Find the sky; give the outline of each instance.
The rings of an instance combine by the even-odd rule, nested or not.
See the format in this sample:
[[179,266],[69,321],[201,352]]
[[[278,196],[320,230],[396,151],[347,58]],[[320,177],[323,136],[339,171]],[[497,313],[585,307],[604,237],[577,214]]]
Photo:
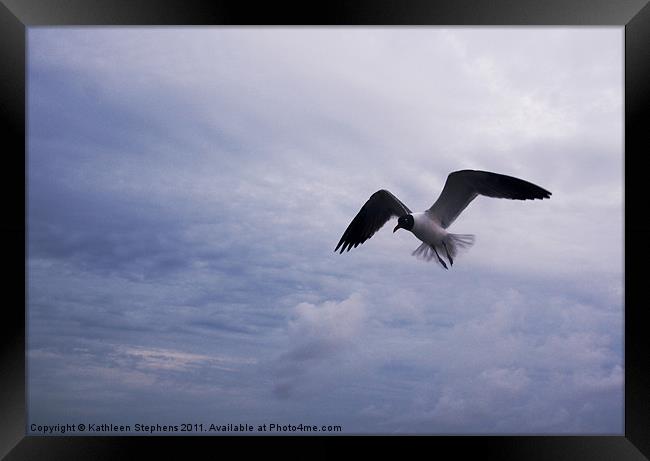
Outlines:
[[[28,430],[31,424],[222,424],[338,425],[345,434],[623,434],[623,28],[403,28],[34,28],[28,28],[27,281]],[[392,234],[393,220],[364,244],[343,255],[332,252],[346,227],[372,193],[387,188],[415,212],[432,206],[450,171],[480,169],[520,177],[553,192],[550,200],[522,202],[478,197],[448,230],[476,235],[476,244],[458,257],[450,271],[410,255],[420,242],[406,230]]]

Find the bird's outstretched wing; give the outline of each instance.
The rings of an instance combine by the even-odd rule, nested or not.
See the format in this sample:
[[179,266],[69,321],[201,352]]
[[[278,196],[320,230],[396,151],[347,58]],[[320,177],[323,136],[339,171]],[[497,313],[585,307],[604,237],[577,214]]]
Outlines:
[[529,182],[510,176],[483,171],[469,170],[461,170],[449,174],[440,196],[427,212],[431,216],[438,220],[443,228],[447,228],[469,204],[473,199],[480,195],[496,198],[503,198],[519,200],[539,199],[550,198],[551,192]]
[[386,190],[379,190],[373,194],[363,206],[347,228],[344,233],[334,251],[336,252],[341,246],[340,253],[355,247],[369,239],[377,231],[392,217],[398,217],[412,212],[398,199],[393,194]]

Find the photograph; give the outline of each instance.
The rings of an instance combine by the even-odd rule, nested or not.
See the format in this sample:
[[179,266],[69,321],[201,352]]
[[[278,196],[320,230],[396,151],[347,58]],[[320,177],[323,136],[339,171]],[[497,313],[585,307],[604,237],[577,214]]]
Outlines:
[[26,435],[39,436],[139,436],[532,435],[625,435],[624,279],[624,28],[617,26],[219,27],[33,26],[26,29],[25,276]]

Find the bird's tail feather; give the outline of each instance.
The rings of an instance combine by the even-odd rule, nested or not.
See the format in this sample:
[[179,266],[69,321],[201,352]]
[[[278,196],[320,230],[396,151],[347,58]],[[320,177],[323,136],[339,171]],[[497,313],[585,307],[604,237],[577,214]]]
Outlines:
[[446,269],[449,268],[442,258],[446,258],[452,266],[454,260],[461,250],[467,249],[473,245],[475,240],[474,235],[468,234],[450,234],[446,236],[441,244],[434,247],[427,243],[423,243],[411,253],[422,260],[429,261],[433,260]]
[[413,251],[412,255],[418,258],[426,261],[430,261],[434,256],[433,246],[432,248],[428,243],[423,243]]
[[452,258],[456,257],[460,250],[468,249],[474,244],[475,240],[475,236],[471,234],[455,234],[449,233],[445,238],[444,242]]

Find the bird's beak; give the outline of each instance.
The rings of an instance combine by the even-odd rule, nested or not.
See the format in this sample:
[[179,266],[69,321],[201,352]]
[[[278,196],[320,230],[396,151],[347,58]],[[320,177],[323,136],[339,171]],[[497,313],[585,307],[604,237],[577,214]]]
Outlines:
[[394,229],[393,232],[394,233],[399,229],[403,227],[398,223]]

